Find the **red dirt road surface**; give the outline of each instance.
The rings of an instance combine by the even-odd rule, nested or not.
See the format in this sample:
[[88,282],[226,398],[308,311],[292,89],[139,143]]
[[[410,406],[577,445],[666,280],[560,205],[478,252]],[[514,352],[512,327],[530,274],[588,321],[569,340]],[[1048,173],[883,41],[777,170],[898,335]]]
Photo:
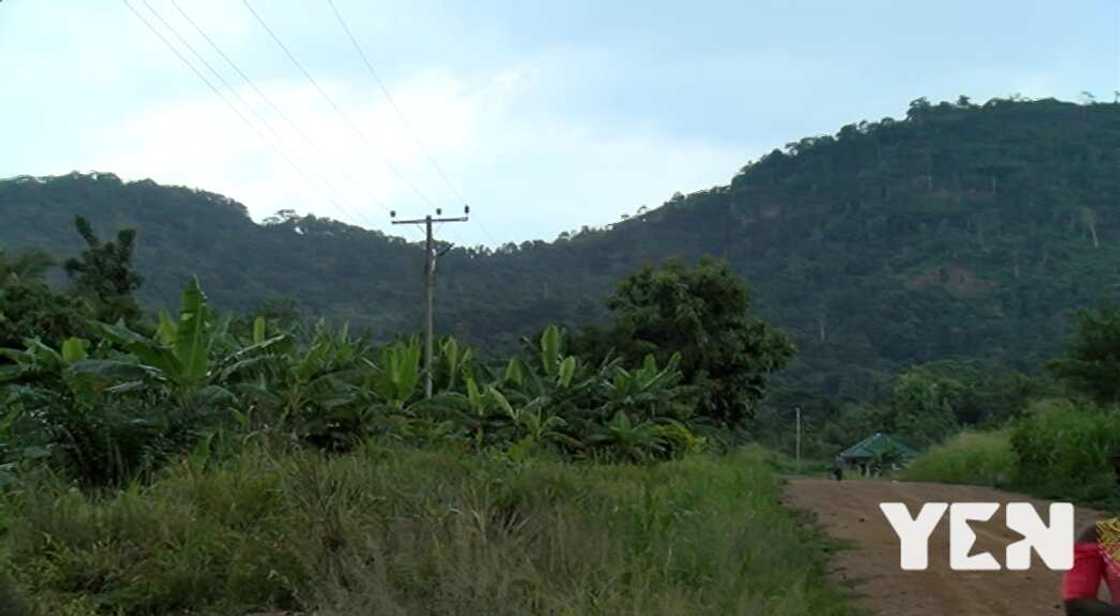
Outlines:
[[[1061,615],[1060,585],[1062,573],[1048,570],[1033,552],[1030,571],[957,572],[949,569],[949,527],[948,512],[941,520],[929,541],[929,568],[924,571],[902,571],[899,566],[899,539],[878,507],[880,502],[906,502],[912,517],[925,502],[1033,502],[1044,520],[1048,520],[1048,502],[982,487],[884,481],[835,481],[823,479],[792,479],[786,488],[785,503],[794,509],[811,512],[828,535],[851,546],[834,554],[831,574],[837,583],[854,591],[857,604],[876,614],[893,616],[946,615],[1006,616]],[[1003,565],[1006,546],[1022,538],[1004,527],[1004,511],[1002,507],[988,524],[969,523],[978,537],[971,553],[988,551]],[[1078,529],[1101,517],[1099,512],[1078,508],[1076,515]]]

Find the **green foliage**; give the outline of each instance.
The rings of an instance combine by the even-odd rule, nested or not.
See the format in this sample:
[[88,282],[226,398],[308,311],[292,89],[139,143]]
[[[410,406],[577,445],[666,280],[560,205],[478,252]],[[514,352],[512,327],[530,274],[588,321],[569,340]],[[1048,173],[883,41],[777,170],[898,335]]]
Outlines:
[[1076,390],[1088,396],[1099,404],[1120,404],[1120,307],[1103,307],[1098,309],[1081,311],[1077,316],[1076,331],[1068,346],[1066,357],[1051,362],[1049,366],[1054,373]]
[[1053,401],[1036,404],[1028,415],[1014,425],[1011,436],[1011,444],[1019,460],[1019,481],[1044,495],[1056,495],[1090,501],[1114,498],[1117,489],[1110,458],[1120,449],[1120,415],[1111,410],[1107,411],[1065,401]]
[[272,454],[254,448],[211,469],[178,464],[153,485],[102,496],[82,495],[47,477],[27,487],[12,503],[18,513],[3,541],[14,573],[32,605],[42,613],[138,615],[202,613],[224,615],[282,611],[323,614],[604,614],[719,615],[736,613],[786,615],[851,613],[840,593],[825,580],[820,539],[778,504],[780,484],[757,449],[722,458],[700,457],[645,467],[574,465],[534,460],[524,461],[370,445],[347,456],[327,458],[311,453]]
[[[801,351],[786,371],[771,380],[770,392],[823,406],[873,400],[883,382],[910,366],[969,356],[1029,374],[1057,352],[1066,333],[1065,314],[1117,298],[1120,225],[1119,104],[1084,105],[1017,98],[983,103],[927,102],[906,110],[905,117],[847,124],[831,135],[810,136],[750,163],[724,185],[674,198],[607,228],[566,233],[553,242],[536,241],[493,248],[454,248],[441,259],[436,310],[449,335],[496,355],[515,352],[519,338],[554,323],[573,328],[610,319],[601,302],[624,276],[674,254],[691,263],[705,255],[718,255],[751,284],[754,314],[786,332]],[[262,226],[254,223],[240,204],[216,194],[99,174],[0,181],[0,244],[9,250],[35,247],[73,257],[71,220],[81,213],[102,236],[123,225],[143,230],[145,240],[136,247],[135,264],[147,280],[138,295],[148,307],[171,307],[191,274],[198,274],[217,308],[248,312],[278,297],[300,298],[287,312],[319,314],[386,339],[414,327],[423,289],[415,281],[422,246],[318,217],[282,217]]]
[[421,346],[418,338],[414,337],[407,342],[399,342],[383,347],[380,354],[380,368],[376,371],[371,388],[385,403],[398,410],[404,408],[405,404],[416,395],[422,372],[420,366],[422,354]]
[[912,370],[900,375],[894,386],[886,420],[886,429],[893,433],[904,434],[919,446],[934,443],[959,430],[953,406],[959,403],[962,388],[958,381],[950,379],[938,379],[920,370]]
[[53,262],[46,254],[33,251],[10,258],[0,249],[0,348],[17,346],[25,338],[38,338],[53,345],[68,336],[78,334],[84,331],[84,306],[74,298],[53,292],[45,282],[45,274]]
[[977,433],[965,432],[942,444],[931,449],[912,463],[905,473],[905,478],[914,480],[979,484],[1010,488],[1045,498],[1075,501],[1104,508],[1113,508],[1120,504],[1113,467],[1115,454],[1120,448],[1120,416],[1115,411],[1088,406],[1084,403],[1061,399],[1037,401],[1020,417],[998,432]]
[[140,318],[141,313],[132,293],[140,288],[143,279],[132,267],[135,233],[134,229],[124,229],[118,233],[116,241],[102,243],[95,234],[88,220],[81,216],[75,216],[75,225],[79,233],[88,245],[79,257],[68,259],[65,264],[65,271],[74,281],[75,291],[93,303],[94,314],[98,319],[111,322],[121,320],[132,322]]
[[14,363],[0,367],[0,393],[9,404],[0,447],[0,464],[7,475],[24,462],[44,458],[85,486],[107,486],[147,477],[167,460],[200,446],[206,449],[217,434],[231,433],[242,439],[289,440],[336,452],[348,451],[375,434],[414,444],[445,443],[465,449],[505,451],[516,458],[542,452],[584,459],[647,462],[703,450],[706,443],[691,430],[699,387],[682,385],[679,354],[662,364],[651,354],[634,369],[616,359],[594,366],[564,352],[564,333],[556,326],[547,327],[529,357],[510,359],[501,377],[473,361],[473,350],[449,338],[441,343],[439,394],[431,400],[421,399],[421,345],[416,337],[377,347],[321,322],[305,341],[287,333],[271,333],[266,319],[257,318],[244,339],[230,332],[230,320],[216,317],[195,278],[186,285],[177,318],[162,312],[154,333],[140,333],[123,324],[93,323],[94,340],[68,338],[56,349],[34,338],[25,341],[23,350],[7,349],[1,355]]
[[[975,360],[945,360],[911,367],[878,387],[880,392],[870,399],[857,404],[805,404],[802,410],[805,427],[802,446],[804,454],[827,459],[869,434],[887,432],[913,445],[921,447],[937,443],[961,430],[986,430],[998,428],[1019,417],[1032,401],[1061,393],[1061,388],[1044,374],[1028,375],[1005,367]],[[757,439],[779,450],[791,452],[794,446],[791,429],[792,407],[801,405],[801,400],[773,396],[751,427]]]
[[902,476],[906,480],[983,485],[1001,488],[1009,487],[1017,480],[1022,480],[1019,474],[1017,457],[1011,445],[1009,430],[994,432],[961,432],[945,442],[929,449],[907,466]]
[[757,404],[765,394],[767,379],[787,364],[794,354],[794,346],[782,332],[751,316],[746,286],[725,263],[704,259],[696,267],[689,267],[675,261],[657,268],[647,267],[622,281],[608,303],[614,317],[613,327],[610,331],[586,330],[578,344],[592,357],[603,357],[608,347],[626,361],[636,363],[651,354],[661,361],[679,364],[686,383],[702,391],[697,413],[719,424],[737,425],[752,417]]

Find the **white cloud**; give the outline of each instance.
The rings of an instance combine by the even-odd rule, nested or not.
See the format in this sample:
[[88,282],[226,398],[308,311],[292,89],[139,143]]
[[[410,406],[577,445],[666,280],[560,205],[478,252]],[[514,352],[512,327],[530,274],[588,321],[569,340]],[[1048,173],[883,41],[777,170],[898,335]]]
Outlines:
[[[616,133],[524,111],[523,104],[544,86],[542,72],[527,66],[502,69],[465,84],[445,71],[430,71],[392,86],[394,97],[425,149],[421,150],[379,90],[367,83],[320,82],[358,130],[333,110],[310,84],[277,82],[257,84],[300,130],[296,132],[247,86],[228,99],[248,101],[280,137],[279,141],[239,101],[237,105],[260,131],[251,130],[220,100],[207,90],[205,97],[153,106],[99,131],[94,156],[97,169],[114,170],[127,179],[149,177],[161,183],[182,184],[222,193],[244,203],[258,221],[280,209],[310,212],[393,233],[386,211],[393,208],[405,216],[421,216],[432,209],[413,192],[413,185],[437,206],[456,212],[460,204],[432,167],[424,151],[437,160],[456,187],[471,202],[483,225],[446,228],[453,238],[475,244],[545,237],[585,224],[604,225],[642,205],[657,206],[673,192],[725,182],[746,159],[749,152],[661,135]],[[303,177],[260,137],[264,135],[306,172]]]

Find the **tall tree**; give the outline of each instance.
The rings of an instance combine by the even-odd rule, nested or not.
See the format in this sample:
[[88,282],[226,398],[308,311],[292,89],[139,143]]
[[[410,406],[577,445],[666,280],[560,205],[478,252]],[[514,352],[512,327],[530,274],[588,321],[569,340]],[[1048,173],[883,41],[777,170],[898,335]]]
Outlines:
[[93,303],[94,318],[111,322],[121,319],[130,322],[137,320],[142,313],[132,294],[142,285],[142,277],[134,271],[132,264],[135,235],[134,229],[124,229],[118,232],[116,241],[102,243],[93,231],[88,221],[83,216],[77,216],[74,221],[78,232],[87,243],[87,247],[78,258],[67,259],[64,269],[74,282],[76,293]]
[[1068,345],[1065,357],[1053,361],[1048,365],[1052,371],[1074,389],[1092,397],[1098,404],[1120,404],[1120,307],[1103,307],[1098,309],[1081,311],[1077,317],[1076,330]]
[[[751,315],[748,287],[722,260],[703,258],[694,268],[677,261],[671,261],[659,267],[647,267],[623,280],[608,302],[613,318],[613,327],[605,332],[605,342],[627,361],[637,361],[650,352],[662,362],[676,353],[681,355],[681,368],[688,383],[703,386],[699,413],[719,423],[737,426],[753,415],[757,404],[765,394],[768,377],[785,366],[795,353],[794,345],[784,333]],[[604,335],[603,330],[587,330],[577,345],[586,350],[599,346],[598,354],[602,355],[603,342],[589,339]]]

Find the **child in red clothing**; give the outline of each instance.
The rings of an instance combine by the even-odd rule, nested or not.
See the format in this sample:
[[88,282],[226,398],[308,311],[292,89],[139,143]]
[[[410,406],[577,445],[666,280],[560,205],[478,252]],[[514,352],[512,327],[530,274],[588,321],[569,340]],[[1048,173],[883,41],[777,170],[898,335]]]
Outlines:
[[[1074,566],[1064,575],[1062,592],[1067,616],[1120,616],[1120,518],[1112,518],[1098,522],[1083,531],[1075,541]],[[1120,486],[1120,452],[1115,452],[1111,458],[1116,481]],[[1103,602],[1097,597],[1102,580],[1109,589],[1110,603]]]
[[1120,616],[1120,606],[1103,602],[1097,598],[1102,580],[1108,588],[1113,602],[1120,600],[1120,564],[1116,559],[1120,554],[1110,535],[1114,533],[1110,528],[1120,520],[1114,519],[1101,522],[1084,530],[1076,540],[1073,568],[1064,575],[1062,592],[1067,616]]

